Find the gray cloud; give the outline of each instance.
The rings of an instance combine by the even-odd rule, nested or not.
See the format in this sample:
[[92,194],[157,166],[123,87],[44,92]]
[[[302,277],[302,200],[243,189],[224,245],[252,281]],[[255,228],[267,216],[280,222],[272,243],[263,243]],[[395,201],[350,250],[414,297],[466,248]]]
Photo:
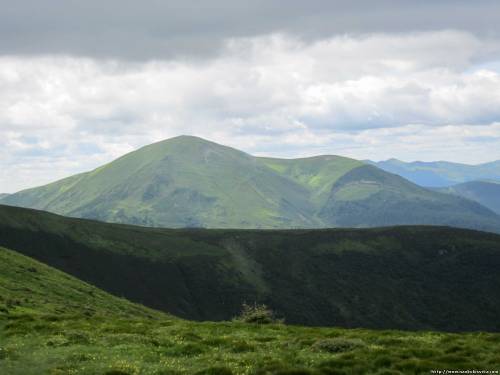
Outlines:
[[500,71],[496,63],[476,65],[480,61],[500,50],[499,42],[462,31],[440,31],[399,34],[374,34],[355,37],[341,36],[309,43],[282,34],[235,40],[225,45],[222,54],[216,58],[191,62],[167,61],[141,62],[112,61],[89,58],[60,56],[30,57],[0,57],[0,191],[9,192],[49,182],[61,177],[92,169],[140,146],[181,134],[193,134],[254,153],[287,157],[320,154],[338,154],[363,159],[449,159],[457,161],[479,162],[500,158]]
[[498,18],[500,3],[496,0],[377,0],[340,1],[324,0],[283,0],[213,0],[209,1],[189,0],[85,0],[18,0],[14,1],[0,0],[0,54],[9,55],[65,54],[103,58],[138,60],[209,56],[217,55],[229,38],[251,37],[274,33],[290,34],[311,41],[336,35],[381,32],[385,33],[450,29],[457,29],[488,36],[500,35],[500,25]]
[[442,0],[286,1],[186,0],[182,1],[78,0],[0,1],[0,192],[11,192],[89,170],[145,144],[181,134],[194,134],[256,154],[291,157],[319,154],[338,154],[363,159],[445,159],[474,163],[500,158],[500,24],[497,19],[500,12],[499,0]]

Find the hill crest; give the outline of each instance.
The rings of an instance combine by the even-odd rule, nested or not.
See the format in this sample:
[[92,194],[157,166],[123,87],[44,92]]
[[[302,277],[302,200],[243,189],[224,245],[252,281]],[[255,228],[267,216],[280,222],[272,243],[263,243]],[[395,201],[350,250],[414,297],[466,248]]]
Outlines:
[[316,228],[338,226],[368,227],[385,225],[416,224],[450,225],[496,231],[500,231],[500,217],[478,204],[465,199],[424,189],[391,174],[367,165],[360,161],[333,155],[294,159],[255,157],[244,152],[193,136],[180,136],[142,147],[92,171],[73,176],[41,187],[25,190],[3,198],[2,204],[41,209],[69,216],[95,219],[103,221],[149,226],[168,227],[247,228]]

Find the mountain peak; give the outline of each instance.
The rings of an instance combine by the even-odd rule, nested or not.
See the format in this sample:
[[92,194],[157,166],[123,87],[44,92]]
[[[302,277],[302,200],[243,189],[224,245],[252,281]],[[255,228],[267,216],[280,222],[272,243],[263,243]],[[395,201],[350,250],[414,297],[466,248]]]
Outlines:
[[176,141],[189,142],[193,142],[214,143],[208,140],[197,136],[189,135],[177,135],[179,136],[172,137],[164,140],[163,142]]
[[179,147],[186,151],[188,151],[183,148],[191,148],[191,152],[198,151],[208,148],[211,149],[220,149],[233,150],[241,153],[241,151],[235,149],[203,138],[191,135],[180,135],[160,141],[143,147],[143,149],[162,147],[161,148],[168,147],[166,148],[173,147],[177,148]]
[[[376,172],[359,161],[331,155],[324,155],[302,159],[256,158],[244,152],[191,135],[182,135],[143,147],[90,172],[70,177],[45,186],[17,193],[2,199],[2,203],[41,209],[72,216],[124,223],[168,227],[277,228],[338,226],[363,226],[409,224],[458,224],[473,228],[499,230],[500,219],[489,210],[460,198],[426,190],[380,170]],[[401,204],[412,216],[404,216],[401,212]]]

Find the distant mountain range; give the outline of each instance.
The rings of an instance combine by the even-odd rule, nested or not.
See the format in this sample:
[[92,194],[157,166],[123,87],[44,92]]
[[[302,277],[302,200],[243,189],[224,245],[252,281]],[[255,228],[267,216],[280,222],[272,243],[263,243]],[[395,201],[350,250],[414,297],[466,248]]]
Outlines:
[[[242,302],[267,304],[289,323],[306,325],[406,329],[432,329],[452,331],[486,330],[499,332],[500,296],[500,235],[446,227],[398,227],[366,229],[278,230],[235,230],[169,229],[137,227],[70,218],[33,210],[0,205],[0,246],[11,249],[66,272],[115,295],[186,318],[200,320],[227,320],[239,313]],[[86,305],[90,298],[97,299],[88,305],[99,309],[118,310],[118,301],[110,298],[108,308],[103,293],[89,294],[75,283],[57,294],[51,288],[63,279],[56,275],[42,284],[51,290],[40,291],[40,286],[22,283],[26,280],[40,279],[43,273],[31,270],[32,264],[26,269],[9,269],[6,273],[16,277],[7,290],[7,295],[28,286],[29,299],[21,301],[24,313],[34,297],[42,301],[55,296],[60,300],[69,294],[67,304]]]
[[500,216],[477,203],[461,197],[429,190],[408,181],[401,177],[357,160],[336,156],[321,156],[299,159],[283,159],[255,157],[240,151],[195,137],[181,136],[144,147],[90,172],[80,174],[40,187],[26,190],[1,198],[2,204],[41,209],[69,216],[95,219],[103,221],[162,227],[263,228],[367,227],[409,224],[446,225],[500,232]]
[[473,181],[443,188],[435,188],[439,191],[457,195],[477,202],[499,214],[500,214],[500,182],[490,181]]
[[377,162],[365,161],[386,171],[397,174],[421,186],[430,187],[444,187],[477,180],[490,180],[500,182],[500,161],[496,161],[477,165],[470,165],[440,161],[436,162],[422,162],[418,161],[412,162],[405,162],[395,159],[389,159],[389,160]]
[[7,197],[9,194],[4,193],[0,193],[0,199]]

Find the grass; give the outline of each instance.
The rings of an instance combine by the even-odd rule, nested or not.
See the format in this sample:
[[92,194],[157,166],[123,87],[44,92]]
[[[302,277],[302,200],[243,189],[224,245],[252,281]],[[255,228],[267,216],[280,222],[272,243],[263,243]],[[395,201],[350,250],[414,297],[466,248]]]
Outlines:
[[102,316],[111,315],[119,317],[145,317],[152,318],[164,315],[153,310],[130,302],[125,299],[118,298],[62,272],[8,249],[0,247],[0,314],[11,323],[3,328],[18,329],[15,327],[22,327],[24,323],[42,321],[57,321],[67,318],[72,321],[75,317],[86,316],[91,317],[97,315]]
[[415,332],[352,330],[329,328],[309,328],[281,325],[261,325],[238,323],[199,323],[167,318],[145,319],[77,316],[59,319],[53,316],[35,317],[14,314],[3,321],[0,339],[0,374],[130,374],[356,374],[413,374],[428,373],[432,369],[486,369],[497,370],[500,362],[500,335],[486,333],[446,334],[431,332]]
[[215,375],[244,374],[294,375],[305,374],[412,374],[429,373],[429,369],[486,369],[497,370],[500,362],[500,335],[492,333],[471,333],[457,334],[433,332],[404,332],[400,331],[304,327],[282,324],[269,324],[263,325],[239,322],[191,322],[167,315],[110,295],[59,271],[4,248],[0,248],[0,373],[7,375],[73,374],[136,375],[211,374]]

